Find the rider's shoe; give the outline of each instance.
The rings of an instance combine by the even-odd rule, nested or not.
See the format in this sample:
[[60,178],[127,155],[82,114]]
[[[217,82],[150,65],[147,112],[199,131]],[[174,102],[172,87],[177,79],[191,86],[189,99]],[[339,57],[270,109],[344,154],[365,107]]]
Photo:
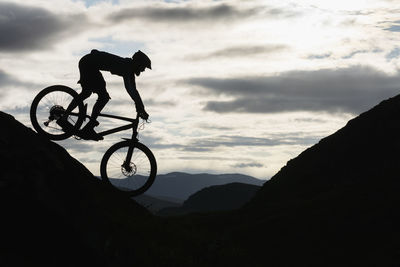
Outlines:
[[105,139],[100,135],[94,131],[94,127],[100,124],[96,120],[92,120],[88,122],[83,129],[79,131],[80,132],[76,135],[79,137],[86,140],[92,140],[97,141]]
[[85,140],[90,140],[99,141],[104,139],[103,136],[102,136],[95,132],[93,128],[84,130],[82,130],[78,132],[77,136]]

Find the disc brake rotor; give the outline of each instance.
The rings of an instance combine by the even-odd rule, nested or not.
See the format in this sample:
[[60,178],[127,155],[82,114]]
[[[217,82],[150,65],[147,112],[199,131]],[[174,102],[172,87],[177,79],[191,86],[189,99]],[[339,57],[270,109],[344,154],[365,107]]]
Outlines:
[[125,165],[121,165],[121,171],[125,176],[129,177],[135,175],[137,171],[137,169],[136,165],[132,162],[130,162],[128,167],[124,164]]

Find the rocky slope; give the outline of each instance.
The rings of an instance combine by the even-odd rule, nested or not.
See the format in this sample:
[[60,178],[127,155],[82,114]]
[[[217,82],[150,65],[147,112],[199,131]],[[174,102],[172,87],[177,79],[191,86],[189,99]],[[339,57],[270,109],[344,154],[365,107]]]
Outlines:
[[[330,136],[323,139],[317,144],[306,150],[297,157],[289,161],[271,180],[264,184],[253,203],[261,205],[278,201],[294,201],[298,199],[312,199],[324,194],[370,184],[377,187],[389,187],[398,183],[400,175],[400,96],[396,96],[379,104],[379,105],[348,122],[346,126]],[[378,190],[370,193],[380,194]]]
[[349,122],[345,127],[306,150],[297,157],[289,161],[271,180],[267,181],[255,197],[241,212],[237,223],[243,226],[231,233],[237,243],[248,242],[244,254],[252,253],[259,261],[263,260],[262,251],[268,251],[268,262],[283,265],[298,263],[311,265],[338,266],[353,266],[364,265],[389,266],[400,264],[400,232],[398,226],[400,222],[400,214],[397,209],[400,204],[400,95],[383,102]]
[[[0,193],[1,225],[0,234],[1,238],[0,265],[5,266],[16,266],[33,265],[44,266],[48,265],[57,266],[103,265],[114,262],[118,262],[118,252],[124,242],[124,238],[122,229],[126,228],[129,220],[134,220],[139,216],[145,220],[149,217],[147,210],[129,199],[106,187],[97,179],[81,164],[73,158],[61,147],[54,143],[40,137],[35,132],[19,123],[10,115],[0,112],[0,124],[2,128],[0,132]],[[137,239],[142,238],[138,234]]]

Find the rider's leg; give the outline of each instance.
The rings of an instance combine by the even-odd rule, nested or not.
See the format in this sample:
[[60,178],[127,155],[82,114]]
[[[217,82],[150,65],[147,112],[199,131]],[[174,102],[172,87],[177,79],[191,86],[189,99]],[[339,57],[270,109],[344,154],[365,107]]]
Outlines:
[[99,115],[102,109],[103,109],[110,99],[110,97],[106,90],[101,90],[103,91],[98,92],[98,98],[96,102],[93,107],[91,116],[92,120],[96,120],[96,119]]
[[98,94],[98,98],[94,105],[92,110],[91,117],[90,121],[86,124],[85,129],[86,130],[93,128],[98,125],[97,118],[102,110],[108,102],[110,98],[110,97],[106,90],[104,90],[100,92],[95,92]]
[[[67,108],[65,112],[65,114],[68,114],[78,106],[79,102],[83,101],[89,97],[92,93],[90,90],[84,90],[84,88],[80,94],[79,94],[77,98],[74,98]],[[65,116],[64,119],[67,119],[67,116]]]
[[91,119],[85,126],[82,130],[81,135],[84,139],[98,140],[102,140],[104,138],[103,137],[94,131],[94,127],[98,125],[97,118],[102,110],[109,100],[110,98],[106,90],[105,89],[96,93],[98,94],[98,98],[95,104],[94,104],[91,116]]

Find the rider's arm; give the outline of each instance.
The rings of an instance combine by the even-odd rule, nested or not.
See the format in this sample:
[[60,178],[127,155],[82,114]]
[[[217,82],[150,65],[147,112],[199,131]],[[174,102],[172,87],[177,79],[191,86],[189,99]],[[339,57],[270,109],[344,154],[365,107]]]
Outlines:
[[135,103],[137,112],[140,113],[145,112],[143,103],[140,95],[136,88],[135,80],[133,75],[131,76],[123,76],[125,87],[128,93],[131,97],[132,99]]

